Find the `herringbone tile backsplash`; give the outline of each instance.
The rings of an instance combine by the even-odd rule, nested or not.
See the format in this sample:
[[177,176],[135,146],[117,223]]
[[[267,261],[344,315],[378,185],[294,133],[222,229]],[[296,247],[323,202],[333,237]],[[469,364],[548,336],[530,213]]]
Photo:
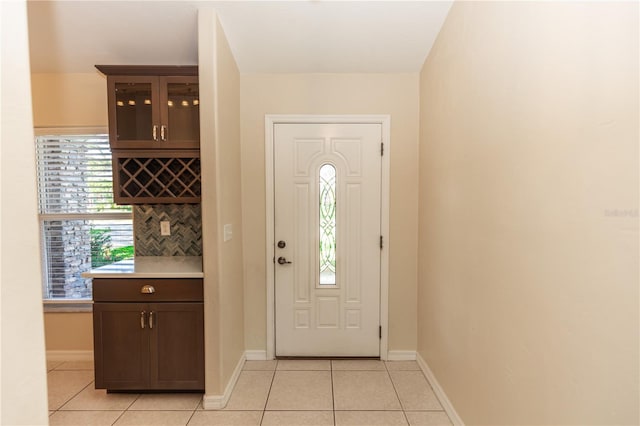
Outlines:
[[[170,204],[164,205],[159,204],[155,205],[141,205],[133,206],[135,256],[202,256],[202,231],[201,208],[200,204]],[[170,223],[171,236],[160,236],[160,222],[168,219]]]

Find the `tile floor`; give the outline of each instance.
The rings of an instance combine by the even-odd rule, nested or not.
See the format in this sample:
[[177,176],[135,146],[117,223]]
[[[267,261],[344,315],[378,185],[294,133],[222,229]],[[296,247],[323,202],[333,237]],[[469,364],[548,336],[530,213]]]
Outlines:
[[93,386],[93,364],[88,362],[48,362],[50,425],[293,425],[297,426],[312,425],[451,425],[450,421],[425,377],[415,361],[386,362],[374,360],[275,360],[246,362],[226,408],[216,411],[202,409],[202,394],[108,394],[103,390],[95,390]]

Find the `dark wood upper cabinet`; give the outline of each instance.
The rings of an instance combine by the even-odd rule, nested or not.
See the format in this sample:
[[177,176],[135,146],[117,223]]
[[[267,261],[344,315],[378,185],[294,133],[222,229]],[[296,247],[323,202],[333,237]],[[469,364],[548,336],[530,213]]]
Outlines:
[[107,75],[110,148],[116,150],[141,149],[199,149],[199,91],[197,67],[145,66],[106,66],[96,65],[98,69]]
[[134,66],[96,65],[97,69],[107,76],[109,127],[109,137],[113,158],[114,199],[117,204],[152,204],[197,203],[201,201],[200,166],[199,151],[200,147],[199,90],[197,66]]

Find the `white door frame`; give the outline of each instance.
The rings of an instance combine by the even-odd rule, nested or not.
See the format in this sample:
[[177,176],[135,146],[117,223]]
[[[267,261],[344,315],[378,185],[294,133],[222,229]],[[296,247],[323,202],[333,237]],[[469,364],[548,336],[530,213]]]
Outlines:
[[384,154],[382,158],[381,195],[381,231],[384,242],[381,252],[380,291],[380,324],[382,328],[382,336],[380,340],[380,358],[385,361],[388,357],[388,318],[389,266],[389,215],[390,161],[390,115],[265,115],[265,166],[266,188],[266,261],[267,319],[267,338],[266,359],[275,359],[275,266],[273,260],[275,255],[274,250],[274,125],[280,123],[288,123],[301,124],[310,123],[347,124],[382,124],[382,142],[384,146]]

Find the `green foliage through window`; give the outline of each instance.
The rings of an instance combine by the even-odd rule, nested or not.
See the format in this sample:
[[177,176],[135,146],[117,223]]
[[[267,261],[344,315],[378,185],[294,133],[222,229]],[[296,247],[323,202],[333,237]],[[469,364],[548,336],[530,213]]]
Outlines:
[[91,266],[94,268],[102,266],[126,259],[132,258],[134,255],[134,249],[133,245],[123,246],[114,248],[112,242],[110,228],[90,228],[91,242]]

